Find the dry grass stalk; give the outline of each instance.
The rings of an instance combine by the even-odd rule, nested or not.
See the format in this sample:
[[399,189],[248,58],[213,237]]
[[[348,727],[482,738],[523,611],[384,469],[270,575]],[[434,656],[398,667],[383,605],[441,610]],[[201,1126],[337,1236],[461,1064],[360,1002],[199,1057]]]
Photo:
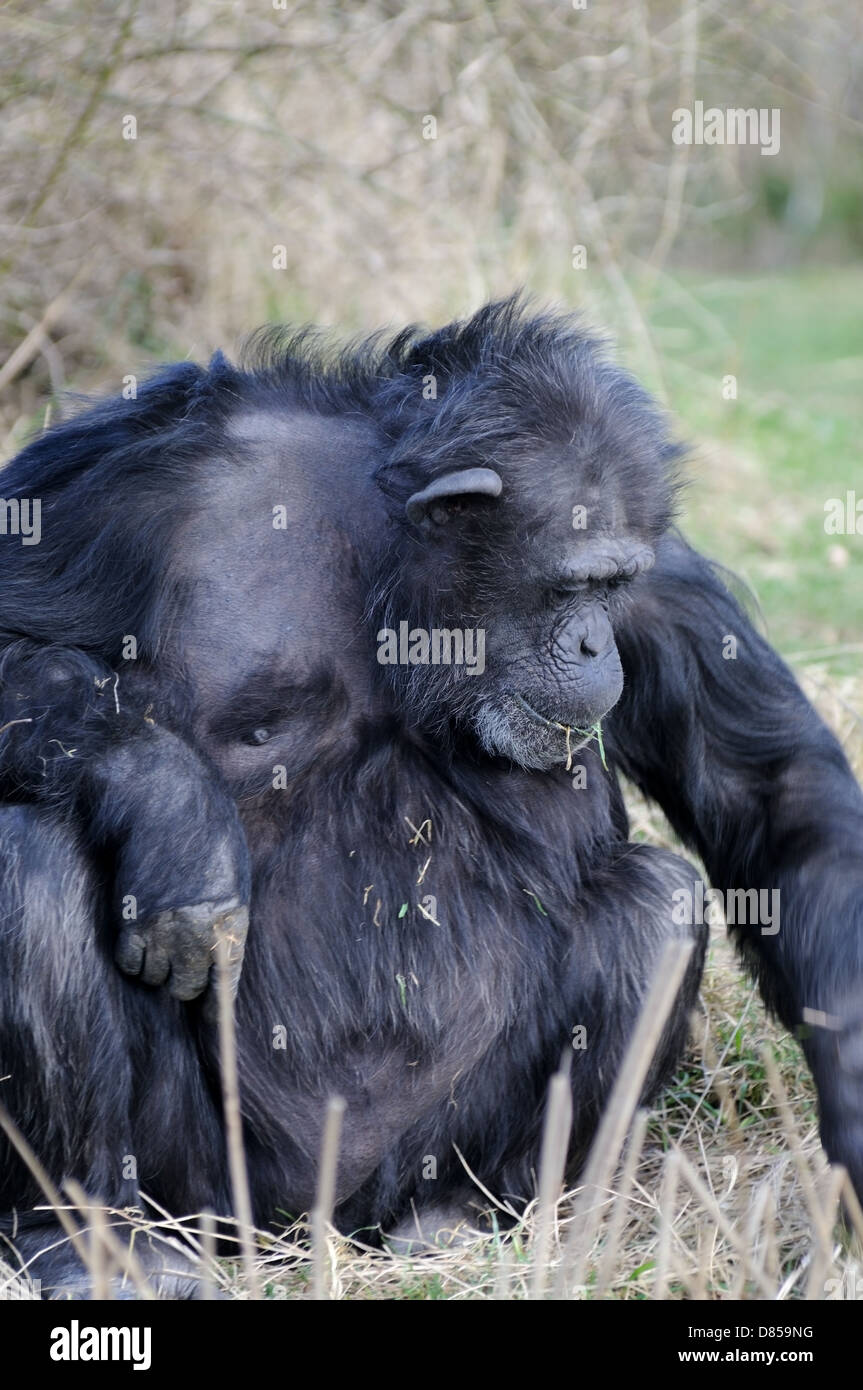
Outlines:
[[216,945],[216,974],[220,1063],[228,1158],[242,1259],[249,1298],[260,1299],[262,1295],[257,1273],[255,1242],[250,1194],[242,1133],[233,997],[231,986],[231,963],[230,944],[224,934],[219,934]]
[[606,1239],[597,1273],[596,1285],[598,1294],[603,1295],[609,1287],[615,1262],[619,1256],[624,1223],[627,1217],[637,1166],[641,1157],[648,1121],[648,1111],[638,1110],[633,1121],[626,1149],[626,1156],[616,1198],[607,1227]]
[[540,1161],[539,1197],[532,1253],[533,1265],[530,1294],[531,1299],[541,1299],[544,1294],[550,1257],[552,1230],[558,1201],[563,1183],[568,1143],[572,1122],[572,1098],[569,1071],[561,1070],[553,1076],[550,1084]]
[[214,1214],[206,1209],[200,1215],[200,1269],[198,1297],[200,1301],[213,1301],[217,1295],[213,1271],[216,1265],[216,1226]]
[[342,1123],[345,1110],[345,1101],[340,1097],[331,1097],[327,1106],[323,1135],[315,1206],[311,1214],[311,1223],[313,1258],[313,1297],[321,1301],[330,1297],[329,1229],[332,1218],[335,1196],[337,1165]]
[[627,1049],[590,1153],[556,1285],[557,1297],[569,1296],[582,1281],[587,1257],[607,1203],[609,1185],[659,1041],[673,1005],[693,948],[689,941],[668,941],[663,949],[655,975]]

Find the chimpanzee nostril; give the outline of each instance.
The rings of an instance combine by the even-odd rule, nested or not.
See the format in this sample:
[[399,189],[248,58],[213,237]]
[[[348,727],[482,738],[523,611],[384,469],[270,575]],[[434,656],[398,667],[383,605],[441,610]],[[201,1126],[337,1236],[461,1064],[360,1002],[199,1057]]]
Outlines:
[[601,609],[594,609],[590,614],[583,617],[582,629],[579,640],[579,654],[586,659],[595,659],[605,654],[612,643],[613,639],[609,622],[606,614]]

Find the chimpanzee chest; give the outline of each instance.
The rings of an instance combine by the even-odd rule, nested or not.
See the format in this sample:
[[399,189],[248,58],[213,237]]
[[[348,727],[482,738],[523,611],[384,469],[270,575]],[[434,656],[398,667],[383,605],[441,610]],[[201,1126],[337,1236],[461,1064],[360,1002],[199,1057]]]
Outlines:
[[[339,877],[332,860],[319,866],[313,893],[290,874],[284,888],[271,876],[257,885],[237,1012],[242,1075],[248,1078],[243,1107],[253,1127],[278,1146],[286,1137],[303,1148],[305,1162],[290,1164],[292,1181],[315,1170],[327,1100],[336,1094],[346,1101],[339,1173],[340,1192],[345,1197],[376,1168],[399,1137],[450,1099],[454,1114],[487,1056],[536,1014],[541,983],[546,1014],[560,975],[564,935],[535,890],[494,893],[492,884],[478,885],[476,877],[444,905],[431,882],[415,884],[425,860],[412,872],[414,896],[389,873],[368,874],[368,861],[354,874],[352,861]],[[344,911],[345,878],[362,886],[353,911]],[[292,1197],[301,1207],[310,1194],[302,1190]]]

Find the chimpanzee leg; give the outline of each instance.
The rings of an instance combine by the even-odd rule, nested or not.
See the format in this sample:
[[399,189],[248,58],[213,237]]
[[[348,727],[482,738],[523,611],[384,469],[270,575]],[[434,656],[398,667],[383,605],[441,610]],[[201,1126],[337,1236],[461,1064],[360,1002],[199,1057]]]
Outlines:
[[[484,1199],[478,1189],[471,1189],[453,1146],[457,1145],[470,1167],[492,1193],[518,1206],[534,1197],[550,1076],[568,1059],[573,1098],[573,1118],[566,1177],[573,1182],[581,1171],[668,939],[690,939],[695,947],[642,1089],[642,1104],[653,1098],[672,1073],[686,1044],[689,1015],[697,997],[706,946],[707,927],[680,920],[695,896],[699,875],[693,866],[672,853],[639,844],[628,844],[620,855],[587,885],[583,909],[555,974],[546,981],[542,996],[525,1005],[526,1021],[492,1049],[474,1073],[453,1087],[453,1100],[424,1122],[421,1133],[410,1137],[389,1166],[413,1177],[401,1194],[403,1206],[383,1222],[397,1248],[418,1240],[418,1219],[424,1240],[435,1240],[439,1231],[453,1227],[453,1209],[461,1203],[465,1216],[473,1220]],[[346,1213],[348,1225],[357,1208],[349,1202]]]
[[[0,1099],[57,1186],[74,1177],[95,1200],[117,1208],[141,1205],[138,1186],[181,1211],[221,1202],[211,1168],[221,1152],[217,1111],[204,1084],[194,1040],[198,1004],[186,1005],[123,977],[113,963],[103,884],[99,885],[71,829],[57,817],[33,807],[0,807],[0,1069]],[[42,1280],[43,1291],[80,1291],[85,1282],[73,1249],[46,1215],[32,1210],[47,1200],[27,1167],[0,1136],[0,1253],[11,1263],[28,1262],[27,1274]],[[158,1254],[136,1242],[136,1253],[158,1270]],[[173,1254],[164,1265],[178,1268]]]
[[700,875],[691,863],[673,853],[642,844],[629,844],[598,882],[592,883],[593,906],[587,908],[585,929],[576,932],[563,990],[569,998],[573,1119],[567,1175],[574,1180],[582,1167],[657,969],[666,943],[671,940],[691,941],[694,947],[675,1001],[655,1051],[642,1091],[641,1104],[653,1100],[670,1078],[687,1044],[690,1014],[697,1000],[708,937],[708,927],[688,919],[698,913],[687,910],[696,900]]

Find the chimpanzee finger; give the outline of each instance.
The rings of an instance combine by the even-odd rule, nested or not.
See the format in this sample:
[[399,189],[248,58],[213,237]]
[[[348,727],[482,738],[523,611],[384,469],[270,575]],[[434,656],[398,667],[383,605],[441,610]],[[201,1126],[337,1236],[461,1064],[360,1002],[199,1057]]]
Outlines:
[[172,966],[168,989],[174,997],[186,1001],[193,999],[205,989],[213,956],[213,904],[206,903],[178,909],[163,915],[158,939],[165,942]]
[[210,956],[205,959],[194,962],[181,963],[174,959],[168,988],[171,995],[184,1002],[190,1001],[203,992],[207,985],[210,968]]
[[166,949],[151,938],[147,940],[143,966],[140,973],[140,978],[144,983],[154,986],[164,984],[171,971],[171,959]]
[[139,931],[134,928],[123,928],[120,933],[115,948],[115,962],[121,970],[130,975],[139,975],[143,963],[145,948],[145,940]]
[[[214,955],[218,956],[218,944],[223,941],[227,947],[227,965],[229,985],[232,999],[236,997],[242,972],[245,944],[248,930],[249,916],[247,907],[237,907],[219,917],[215,925],[215,948]],[[204,1007],[204,1016],[212,1023],[218,1020],[218,960],[213,960]]]

